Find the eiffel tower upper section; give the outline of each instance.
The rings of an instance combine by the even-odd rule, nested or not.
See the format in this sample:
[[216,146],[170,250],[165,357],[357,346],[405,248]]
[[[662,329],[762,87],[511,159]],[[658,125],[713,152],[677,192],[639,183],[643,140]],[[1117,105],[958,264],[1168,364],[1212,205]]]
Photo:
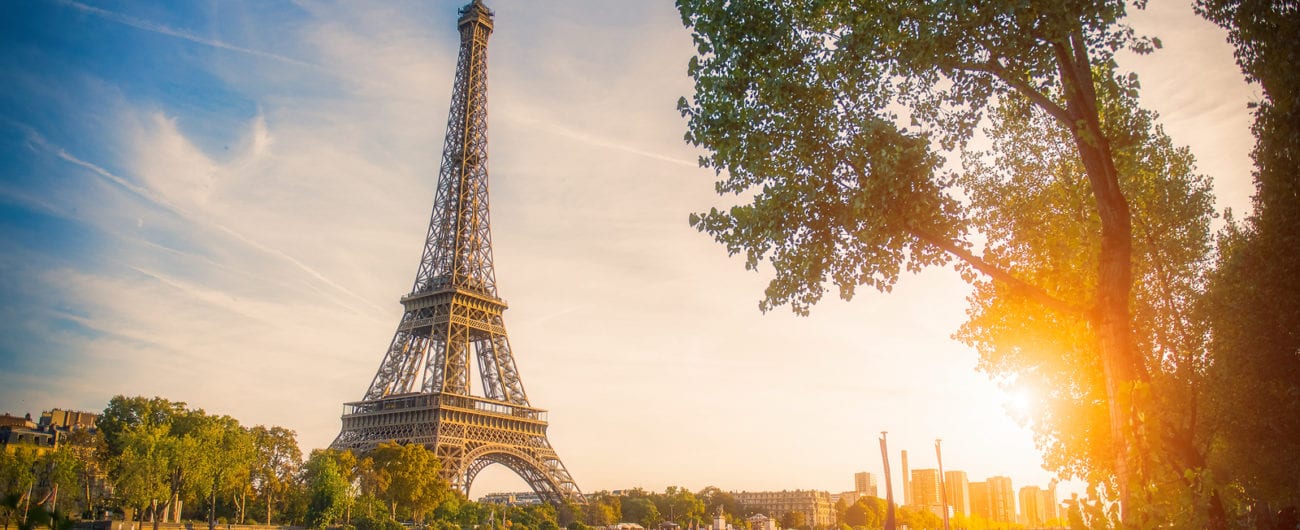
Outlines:
[[493,28],[492,12],[477,0],[462,10],[458,25],[462,39],[448,121],[436,199],[421,261],[411,293],[425,293],[451,287],[497,299],[489,216],[487,108],[487,40]]
[[[470,396],[468,350],[466,340],[476,348],[485,398],[526,406],[530,403],[513,364],[500,315],[507,305],[499,298],[495,277],[490,227],[487,118],[487,41],[493,29],[493,13],[480,0],[476,0],[460,10],[459,26],[461,42],[435,201],[418,270],[410,293],[401,299],[406,311],[394,342],[364,398],[368,400],[417,391]],[[436,337],[435,344],[424,344],[431,332],[436,336],[446,318],[452,321],[450,336]]]

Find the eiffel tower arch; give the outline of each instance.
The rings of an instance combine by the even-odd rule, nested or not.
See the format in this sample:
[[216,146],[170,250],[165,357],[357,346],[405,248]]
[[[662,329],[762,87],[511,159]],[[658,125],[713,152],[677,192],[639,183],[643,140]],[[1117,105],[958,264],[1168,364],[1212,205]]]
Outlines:
[[[474,0],[459,11],[460,48],[435,200],[422,256],[411,292],[400,299],[405,310],[374,379],[360,401],[345,403],[341,431],[330,447],[365,452],[386,441],[421,444],[434,451],[442,464],[441,475],[455,488],[467,494],[475,477],[488,465],[501,464],[521,476],[540,497],[552,503],[583,500],[582,493],[547,440],[547,411],[531,406],[518,373],[502,316],[508,305],[497,294],[489,220],[487,129],[487,40],[493,29],[493,13],[479,0]],[[482,395],[471,394],[471,358],[477,367]]]

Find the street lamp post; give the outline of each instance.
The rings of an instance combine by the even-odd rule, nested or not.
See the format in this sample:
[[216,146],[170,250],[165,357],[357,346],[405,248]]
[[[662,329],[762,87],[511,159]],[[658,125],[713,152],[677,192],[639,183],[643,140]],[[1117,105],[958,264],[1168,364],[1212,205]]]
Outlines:
[[947,501],[945,479],[942,462],[941,447],[941,439],[936,439],[935,444],[936,454],[938,462],[939,486],[942,502],[941,508],[944,528],[944,530],[949,530],[948,499]]

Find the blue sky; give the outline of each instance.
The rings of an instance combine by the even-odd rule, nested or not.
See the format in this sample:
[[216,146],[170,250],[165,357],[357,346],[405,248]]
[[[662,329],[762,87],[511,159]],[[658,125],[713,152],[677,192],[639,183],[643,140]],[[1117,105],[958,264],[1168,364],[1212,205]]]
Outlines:
[[[161,395],[255,424],[279,424],[296,430],[305,449],[323,447],[337,432],[341,403],[361,397],[402,311],[396,300],[411,283],[432,201],[454,63],[456,2],[85,2],[36,0],[0,5],[0,248],[0,408],[19,414],[57,407],[96,410],[115,394]],[[965,286],[951,271],[933,270],[903,280],[891,295],[864,293],[851,303],[827,300],[808,318],[755,310],[767,273],[754,274],[686,224],[687,213],[727,202],[713,195],[711,171],[698,169],[674,103],[693,89],[684,69],[693,48],[670,2],[500,1],[489,53],[492,199],[497,278],[511,307],[505,318],[524,383],[534,403],[551,411],[551,439],[583,489],[717,485],[729,489],[849,489],[854,470],[880,470],[875,435],[889,429],[892,449],[911,449],[913,468],[928,467],[933,438],[944,438],[945,468],[968,470],[973,480],[1009,473],[1018,485],[1048,482],[1029,433],[1007,417],[1008,395],[975,369],[975,353],[948,338],[963,319]],[[1143,75],[1143,102],[1160,111],[1174,141],[1188,145],[1217,186],[1221,208],[1249,206],[1249,88],[1242,83],[1221,32],[1194,17],[1186,5],[1157,2],[1134,23],[1164,40],[1165,51],[1121,63]],[[488,468],[474,492],[524,487],[504,471]]]

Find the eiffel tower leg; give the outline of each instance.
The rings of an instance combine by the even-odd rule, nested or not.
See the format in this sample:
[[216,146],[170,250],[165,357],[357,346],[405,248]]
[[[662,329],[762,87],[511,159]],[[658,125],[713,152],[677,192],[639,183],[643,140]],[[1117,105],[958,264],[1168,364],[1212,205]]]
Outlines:
[[490,338],[482,337],[475,341],[475,347],[480,373],[480,379],[483,383],[483,395],[488,398],[502,401],[506,401],[505,395],[502,388],[497,359]]
[[407,326],[407,322],[412,318],[412,314],[407,311],[398,327],[377,373],[365,395],[365,399],[377,399],[387,395],[401,392],[398,388],[402,385],[402,381],[409,379],[403,377],[405,369],[411,362],[411,353],[410,342],[413,337]]
[[448,326],[448,332],[445,355],[444,379],[442,388],[434,390],[449,394],[470,395],[469,373],[468,358],[470,345],[469,340],[469,327],[452,322]]
[[[517,370],[507,335],[503,333],[494,333],[491,337],[492,351],[498,376],[504,393],[504,400],[517,404],[528,404],[528,399]],[[497,315],[494,320],[504,329],[501,317]]]
[[424,382],[420,392],[431,393],[441,390],[444,386],[445,382],[447,350],[447,341],[445,336],[430,337],[430,347],[431,351],[426,362]]

